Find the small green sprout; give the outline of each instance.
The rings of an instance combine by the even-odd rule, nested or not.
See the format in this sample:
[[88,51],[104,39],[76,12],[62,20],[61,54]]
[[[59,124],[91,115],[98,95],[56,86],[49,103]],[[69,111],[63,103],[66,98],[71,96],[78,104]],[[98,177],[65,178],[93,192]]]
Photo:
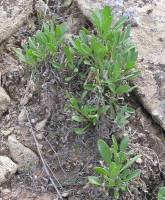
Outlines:
[[128,137],[124,137],[119,146],[118,142],[117,144],[116,138],[112,135],[112,140],[113,144],[111,148],[102,139],[98,140],[98,149],[101,156],[104,162],[104,165],[95,168],[95,172],[100,176],[92,176],[88,177],[90,183],[96,186],[100,187],[104,187],[110,194],[112,191],[115,199],[119,199],[121,191],[126,191],[129,183],[130,182],[135,178],[139,176],[140,176],[140,172],[139,168],[138,170],[131,169],[134,163],[139,157],[140,156],[131,157],[132,152],[127,151],[128,143]]

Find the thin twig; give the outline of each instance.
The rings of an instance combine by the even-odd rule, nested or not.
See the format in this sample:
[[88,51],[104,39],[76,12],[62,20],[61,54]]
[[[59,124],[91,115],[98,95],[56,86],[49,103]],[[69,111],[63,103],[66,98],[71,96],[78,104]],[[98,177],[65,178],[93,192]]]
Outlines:
[[63,187],[59,181],[56,177],[51,168],[47,163],[47,166],[52,175],[59,185],[60,188],[63,189]]
[[50,142],[49,141],[45,135],[44,137],[46,141],[49,145],[50,147],[57,157],[59,165],[61,169],[67,178],[67,175],[61,164],[60,159],[57,153]]
[[43,157],[40,149],[39,144],[38,142],[32,126],[28,111],[27,110],[24,106],[25,112],[26,110],[26,115],[31,128],[31,132],[37,148],[37,150],[41,160],[46,173],[50,180],[60,199],[64,199],[63,198],[59,190],[58,189],[58,188],[55,183],[50,174],[48,169],[47,164]]

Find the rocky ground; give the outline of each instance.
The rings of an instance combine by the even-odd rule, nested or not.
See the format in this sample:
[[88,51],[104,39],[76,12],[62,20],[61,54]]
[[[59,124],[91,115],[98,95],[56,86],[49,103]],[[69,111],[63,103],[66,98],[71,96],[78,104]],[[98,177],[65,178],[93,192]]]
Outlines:
[[[71,114],[67,108],[68,102],[66,95],[67,86],[62,81],[61,74],[56,73],[49,67],[45,68],[44,66],[35,74],[18,62],[13,53],[13,47],[20,47],[27,39],[31,35],[40,27],[41,19],[36,16],[36,12],[43,16],[55,15],[58,21],[66,21],[71,32],[74,34],[80,29],[81,24],[89,23],[91,9],[109,3],[113,6],[115,11],[120,14],[123,13],[129,15],[133,27],[132,38],[138,46],[139,50],[139,57],[138,66],[142,72],[142,76],[135,82],[138,86],[138,90],[127,100],[136,110],[125,130],[125,134],[128,134],[130,139],[130,148],[142,157],[136,164],[142,171],[141,177],[132,183],[129,188],[130,192],[122,196],[121,199],[130,200],[155,200],[159,187],[165,185],[165,139],[164,130],[165,126],[164,117],[165,112],[164,99],[165,94],[164,75],[164,46],[165,34],[164,30],[165,20],[165,6],[162,1],[103,1],[64,1],[52,0],[47,2],[48,6],[41,1],[35,5],[33,1],[22,1],[18,0],[12,1],[9,0],[0,2],[0,38],[1,45],[0,50],[0,161],[0,199],[5,200],[52,200],[59,199],[59,196],[55,190],[50,177],[52,177],[63,199],[76,200],[90,200],[113,199],[109,197],[102,196],[102,192],[91,187],[87,182],[87,176],[93,174],[93,167],[99,159],[96,149],[96,142],[99,136],[104,137],[108,141],[110,140],[109,131],[110,126],[106,120],[102,121],[94,131],[82,137],[78,137],[73,134],[73,124],[70,119]],[[74,91],[78,89],[75,83],[71,83],[69,90]],[[49,176],[45,171],[42,158],[46,167],[49,171]]]

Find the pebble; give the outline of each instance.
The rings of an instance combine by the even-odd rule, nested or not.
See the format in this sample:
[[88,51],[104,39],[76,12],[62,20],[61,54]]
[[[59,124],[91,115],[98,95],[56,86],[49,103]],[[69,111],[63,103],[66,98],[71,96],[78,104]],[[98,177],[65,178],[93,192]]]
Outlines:
[[36,133],[36,137],[38,140],[42,140],[43,138],[43,134],[41,133],[37,134]]

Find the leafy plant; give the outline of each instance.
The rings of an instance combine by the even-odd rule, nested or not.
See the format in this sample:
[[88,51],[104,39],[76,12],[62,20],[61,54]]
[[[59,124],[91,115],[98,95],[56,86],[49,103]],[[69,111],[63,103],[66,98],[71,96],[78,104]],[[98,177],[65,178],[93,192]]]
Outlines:
[[125,105],[126,106],[119,107],[119,109],[117,113],[114,121],[115,121],[118,126],[118,127],[122,128],[128,123],[128,119],[130,116],[130,115],[134,113],[134,109]]
[[106,113],[109,108],[109,106],[101,106],[98,108],[94,105],[81,105],[78,100],[74,97],[73,97],[69,99],[72,107],[74,111],[74,113],[72,117],[72,120],[85,125],[83,128],[76,128],[75,131],[76,134],[80,135],[86,132],[86,131],[91,125],[95,126],[101,115]]
[[158,195],[158,200],[165,200],[165,187],[161,187],[159,190]]
[[42,29],[37,31],[35,35],[34,36],[29,38],[27,43],[23,46],[23,50],[18,48],[19,49],[15,49],[16,54],[20,61],[28,65],[35,66],[37,66],[38,63],[43,61],[50,60],[50,63],[56,68],[60,66],[56,63],[56,55],[59,51],[60,46],[63,42],[64,36],[66,29],[64,25],[64,24],[57,25],[55,26],[53,22],[49,22],[51,23],[43,23]]
[[131,157],[132,152],[128,151],[127,152],[128,142],[128,137],[124,137],[119,146],[114,136],[112,136],[112,140],[113,144],[111,148],[102,139],[98,140],[98,149],[102,158],[104,162],[104,166],[97,167],[95,168],[95,172],[100,176],[91,176],[88,178],[90,183],[96,186],[101,187],[105,187],[109,192],[113,191],[113,195],[117,200],[120,196],[120,192],[122,191],[126,191],[127,189],[128,183],[140,175],[140,170],[135,170],[131,169],[131,168],[133,164],[139,157],[140,156]]
[[128,81],[134,78],[139,75],[139,71],[135,67],[136,62],[138,54],[135,45],[130,42],[130,25],[127,25],[127,17],[121,17],[115,24],[114,21],[115,21],[110,7],[106,6],[102,10],[98,10],[93,13],[92,18],[92,22],[95,28],[95,32],[91,32],[84,28],[80,32],[76,39],[70,41],[71,45],[66,47],[65,52],[68,63],[69,68],[73,71],[79,76],[83,71],[86,78],[83,86],[88,92],[97,91],[98,95],[103,95],[107,103],[111,108],[111,112],[113,109],[113,116],[114,120],[120,128],[126,121],[122,123],[119,119],[124,113],[124,119],[128,118],[128,115],[130,115],[130,110],[125,107],[119,109],[120,105],[118,101],[118,97],[124,94],[131,92],[135,87],[129,86]]

